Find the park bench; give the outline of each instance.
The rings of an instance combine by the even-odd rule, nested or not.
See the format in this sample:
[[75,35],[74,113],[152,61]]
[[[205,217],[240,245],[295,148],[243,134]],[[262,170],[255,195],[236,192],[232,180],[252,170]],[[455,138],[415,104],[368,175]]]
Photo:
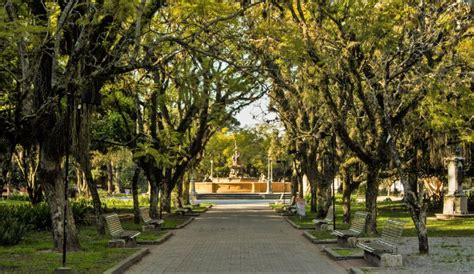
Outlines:
[[[364,259],[368,262],[374,265],[379,266],[386,266],[383,264],[381,265],[381,259],[384,254],[395,254],[398,252],[397,247],[401,239],[405,222],[398,220],[392,219],[388,219],[385,224],[382,233],[381,237],[371,241],[359,242],[356,246],[364,250]],[[394,257],[399,263],[401,266],[401,256],[397,257]]]
[[192,207],[191,205],[185,205],[183,197],[178,197],[181,207],[181,208],[188,209],[189,209],[190,212],[193,212]]
[[160,219],[152,219],[149,214],[149,208],[143,207],[141,207],[140,210],[140,214],[144,223],[145,223],[145,226],[142,227],[142,231],[146,231],[150,230],[150,226],[153,230],[157,230],[159,231],[161,227],[164,222],[164,220]]
[[184,201],[182,197],[178,197],[177,200],[176,204],[177,208],[175,210],[176,213],[185,216],[183,215],[194,216],[199,216],[199,213],[193,212],[192,208],[193,207],[189,205],[187,206],[184,205]]
[[364,231],[367,218],[370,214],[366,212],[355,212],[353,220],[352,220],[350,228],[347,230],[334,230],[332,234],[336,236],[337,236],[337,240],[339,244],[343,245],[347,245],[348,239],[348,238],[353,237],[357,237],[363,233]]
[[136,237],[142,233],[135,231],[127,231],[123,229],[121,223],[117,214],[113,213],[105,216],[106,223],[113,240],[109,241],[109,247],[136,247]]
[[330,206],[324,219],[313,219],[313,223],[315,224],[315,230],[321,230],[329,224],[332,224],[334,215],[333,214],[333,206]]

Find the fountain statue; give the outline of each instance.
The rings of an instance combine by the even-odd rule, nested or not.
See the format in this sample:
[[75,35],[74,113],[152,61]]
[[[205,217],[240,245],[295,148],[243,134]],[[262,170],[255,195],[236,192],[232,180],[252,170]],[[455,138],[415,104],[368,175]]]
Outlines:
[[[213,174],[214,162],[211,160],[211,177],[207,180],[200,182],[195,182],[196,192],[199,193],[213,194],[217,193],[222,194],[237,194],[235,193],[243,194],[268,193],[267,189],[269,188],[268,184],[269,184],[268,180],[265,180],[265,176],[259,180],[258,178],[248,177],[244,177],[243,172],[243,166],[240,162],[240,152],[239,152],[236,140],[234,138],[234,151],[232,157],[232,161],[230,165],[230,171],[227,177],[223,178]],[[274,193],[277,192],[282,193],[291,191],[290,182],[281,181],[283,182],[272,182],[272,189]]]
[[240,154],[238,151],[237,144],[235,140],[234,151],[234,153],[232,157],[232,164],[230,168],[229,176],[227,177],[232,178],[241,178],[241,167],[239,163],[239,160]]

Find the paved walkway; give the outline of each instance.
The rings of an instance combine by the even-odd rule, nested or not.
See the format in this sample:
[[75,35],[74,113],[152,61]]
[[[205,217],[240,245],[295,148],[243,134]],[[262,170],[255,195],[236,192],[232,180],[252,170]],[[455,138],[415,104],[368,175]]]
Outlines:
[[190,273],[203,272],[225,273],[248,272],[312,273],[348,273],[345,269],[335,262],[330,260],[314,245],[301,236],[301,232],[291,228],[289,224],[270,210],[267,204],[239,204],[237,205],[218,205],[199,217],[184,229],[175,231],[176,235],[163,244],[150,248],[151,253],[127,271],[127,273],[163,273],[186,272]]

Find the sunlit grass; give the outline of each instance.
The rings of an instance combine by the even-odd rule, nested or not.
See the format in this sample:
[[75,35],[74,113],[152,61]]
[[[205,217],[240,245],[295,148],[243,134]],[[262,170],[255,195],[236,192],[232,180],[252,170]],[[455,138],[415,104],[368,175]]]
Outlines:
[[[53,245],[51,232],[45,232],[31,231],[17,246],[4,247],[0,247],[0,273],[7,273],[11,272],[18,273],[51,273],[58,267],[62,265],[62,253],[53,251],[51,249]],[[101,238],[96,235],[95,227],[79,227],[80,233],[81,250],[76,252],[67,252],[67,266],[78,272],[85,273],[101,273],[110,268],[118,262],[123,259],[134,253],[138,249],[124,248],[107,248],[108,237]]]
[[[427,222],[428,232],[428,236],[433,236],[440,237],[444,236],[453,237],[463,237],[474,236],[474,218],[457,219],[449,220],[438,220],[434,218],[434,214],[430,213]],[[392,218],[405,221],[403,236],[415,236],[417,235],[415,227],[407,208],[402,201],[384,201],[382,202],[378,202],[378,210],[377,223],[378,231],[381,232],[387,219]],[[289,217],[293,222],[305,228],[311,229],[314,228],[312,221],[315,217],[315,213],[310,212],[309,205],[306,208],[306,217],[293,216]],[[343,223],[343,214],[342,205],[339,198],[336,204],[336,226],[338,229],[342,229],[348,225]],[[351,206],[352,217],[356,211],[365,211],[365,204],[353,202]]]

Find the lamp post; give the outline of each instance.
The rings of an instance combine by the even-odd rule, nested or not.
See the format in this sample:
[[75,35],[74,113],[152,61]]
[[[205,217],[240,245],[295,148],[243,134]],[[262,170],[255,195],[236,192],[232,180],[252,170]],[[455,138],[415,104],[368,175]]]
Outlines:
[[266,192],[267,194],[272,193],[272,185],[271,187],[272,179],[272,161],[269,155],[268,159],[267,168],[267,190]]
[[333,214],[333,231],[336,230],[336,224],[335,207],[335,182],[333,178],[332,187],[332,191],[333,193],[332,198],[333,208],[332,206]]
[[[333,208],[332,206],[333,212],[333,231],[336,230],[336,218],[335,209],[336,205],[335,192],[335,181],[333,177],[332,184],[332,189],[333,193],[332,198]],[[331,137],[331,147],[334,154],[332,158],[332,171],[335,171],[335,160],[336,142],[336,137],[334,131]]]
[[191,187],[191,196],[192,196],[191,200],[191,204],[194,205],[194,202],[197,198],[197,194],[195,188],[195,179],[194,172],[192,171],[190,179]]

